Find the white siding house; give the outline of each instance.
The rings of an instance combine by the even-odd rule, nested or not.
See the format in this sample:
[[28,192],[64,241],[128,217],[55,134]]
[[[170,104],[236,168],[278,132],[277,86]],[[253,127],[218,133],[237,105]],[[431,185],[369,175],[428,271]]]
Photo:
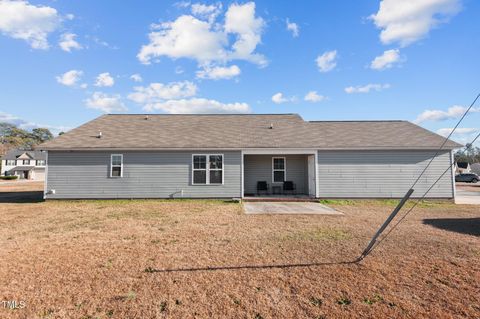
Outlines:
[[45,179],[46,155],[44,152],[37,151],[21,150],[16,149],[8,152],[2,157],[1,176],[16,176],[20,179],[43,181]]

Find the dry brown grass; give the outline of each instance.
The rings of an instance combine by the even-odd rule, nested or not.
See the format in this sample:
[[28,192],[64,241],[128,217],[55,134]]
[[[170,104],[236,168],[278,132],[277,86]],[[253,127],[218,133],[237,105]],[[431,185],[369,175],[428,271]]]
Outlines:
[[[0,300],[26,300],[26,308],[14,310],[0,308],[0,318],[265,318],[426,317],[437,318],[480,317],[480,236],[463,233],[462,226],[451,231],[424,224],[423,219],[479,219],[479,208],[474,206],[457,206],[447,203],[426,203],[417,210],[369,257],[360,264],[340,264],[356,258],[378,226],[392,209],[394,203],[387,201],[339,202],[331,204],[346,214],[342,216],[243,215],[240,204],[217,201],[191,201],[122,200],[118,201],[52,201],[41,203],[0,203]],[[291,265],[299,263],[319,263],[312,266],[241,268],[245,266]],[[186,268],[227,267],[227,269],[179,271]]]

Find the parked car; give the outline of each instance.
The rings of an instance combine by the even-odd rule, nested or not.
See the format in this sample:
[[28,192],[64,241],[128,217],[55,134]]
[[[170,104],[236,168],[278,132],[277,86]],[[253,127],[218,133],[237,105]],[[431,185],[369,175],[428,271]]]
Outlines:
[[455,176],[455,181],[458,182],[464,182],[477,183],[479,180],[480,182],[480,178],[477,174],[473,173],[462,173],[464,174],[459,174]]

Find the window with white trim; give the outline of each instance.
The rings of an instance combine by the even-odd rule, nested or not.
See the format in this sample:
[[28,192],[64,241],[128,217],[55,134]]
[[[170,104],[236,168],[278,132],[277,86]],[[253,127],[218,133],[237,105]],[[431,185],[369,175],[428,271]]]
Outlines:
[[16,160],[6,160],[6,165],[11,166],[15,166],[16,164]]
[[273,157],[272,160],[272,182],[275,183],[282,183],[285,181],[286,171],[286,158],[284,157]]
[[219,185],[223,184],[223,154],[194,154],[192,157],[192,184],[197,185]]
[[30,165],[30,160],[26,159],[23,160],[23,165]]
[[123,155],[121,154],[112,154],[111,157],[110,173],[110,177],[122,177],[123,175]]
[[36,160],[36,165],[39,166],[45,166],[46,162],[45,160]]

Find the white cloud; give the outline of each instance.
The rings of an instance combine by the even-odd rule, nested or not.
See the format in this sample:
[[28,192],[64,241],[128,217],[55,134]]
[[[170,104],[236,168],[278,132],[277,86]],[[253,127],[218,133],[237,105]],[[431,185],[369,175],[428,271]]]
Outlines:
[[290,21],[287,17],[286,23],[286,27],[288,31],[292,32],[292,36],[294,37],[298,37],[299,35],[300,28],[299,28],[298,24],[294,23],[295,22],[290,22]]
[[128,95],[129,99],[139,104],[142,104],[145,111],[162,111],[168,113],[177,113],[181,114],[196,113],[248,113],[252,111],[247,103],[223,103],[215,100],[203,98],[198,98],[194,97],[197,93],[198,89],[196,85],[188,80],[182,82],[172,82],[167,84],[159,83],[152,83],[145,87],[135,87],[134,92]]
[[49,49],[48,39],[48,35],[59,27],[61,22],[61,18],[58,14],[56,9],[46,6],[38,6],[32,5],[27,1],[20,1],[2,0],[0,3],[0,32],[7,36],[17,39],[25,40],[34,49]]
[[[171,22],[167,22],[152,26],[152,30],[149,34],[149,43],[142,46],[137,56],[141,63],[148,64],[157,58],[164,56],[174,59],[185,58],[196,60],[199,65],[224,64],[229,61],[236,60],[246,60],[264,66],[267,62],[263,55],[254,52],[260,42],[264,24],[263,18],[255,17],[255,5],[252,1],[243,5],[235,4],[230,5],[225,15],[224,25],[217,21],[207,20],[190,15],[183,15]],[[202,7],[196,5],[195,10],[196,14],[210,10],[208,6]],[[230,44],[229,35],[235,36],[234,42]]]
[[154,27],[155,31],[149,33],[149,44],[143,45],[137,56],[140,61],[145,64],[151,63],[152,58],[166,56],[173,59],[182,58],[188,58],[196,60],[201,64],[211,61],[225,61],[227,53],[224,48],[224,44],[228,41],[225,34],[212,30],[212,26],[207,22],[188,15],[179,16],[174,22],[166,22]]
[[81,78],[83,74],[83,72],[78,70],[70,70],[61,75],[57,76],[56,77],[57,82],[66,86],[74,86],[78,83]]
[[236,42],[232,44],[233,51],[230,55],[229,59],[238,59],[251,61],[261,66],[265,66],[267,62],[264,56],[254,52],[257,46],[261,41],[261,36],[265,23],[263,19],[259,17],[255,17],[255,2],[249,2],[242,5],[234,4],[230,5],[225,15],[225,23],[224,27],[226,32],[229,33],[236,34],[237,36]]
[[[480,129],[478,128],[457,128],[453,134],[454,135],[467,135],[474,134],[480,132]],[[453,128],[444,128],[437,130],[437,134],[441,135],[445,137],[446,137],[452,132]]]
[[229,67],[209,67],[207,66],[202,70],[197,71],[196,74],[198,78],[207,79],[219,80],[220,79],[230,79],[240,75],[241,71],[239,67],[237,65],[233,65]]
[[106,72],[98,75],[96,79],[95,86],[100,87],[109,87],[113,86],[115,82],[113,78],[109,73],[110,72]]
[[181,82],[172,82],[167,84],[159,83],[152,83],[148,86],[144,87],[139,86],[134,88],[134,92],[129,94],[128,98],[133,101],[140,104],[144,104],[148,105],[161,102],[168,100],[177,99],[195,96],[198,90],[197,86],[193,83],[189,81],[185,81]]
[[85,100],[86,106],[90,108],[99,110],[105,113],[120,112],[124,112],[128,110],[122,101],[120,95],[110,95],[100,92],[94,92],[91,97]]
[[[415,120],[414,123],[421,123],[427,121],[443,121],[451,119],[456,119],[461,117],[466,112],[467,108],[462,106],[455,105],[447,109],[447,111],[439,110],[426,110],[419,115]],[[470,112],[480,112],[480,108],[471,108]]]
[[283,93],[279,92],[275,94],[274,94],[271,99],[274,103],[279,104],[285,103],[290,101],[293,100],[285,97],[284,97]]
[[376,70],[383,70],[388,69],[394,66],[394,65],[402,62],[402,60],[400,56],[400,51],[397,49],[390,49],[392,50],[388,50],[384,51],[382,55],[376,57],[371,63],[370,68]]
[[146,105],[143,110],[150,111],[160,110],[167,113],[176,114],[188,114],[227,113],[250,113],[251,109],[247,103],[224,103],[214,100],[202,98],[193,98],[189,99],[171,100]]
[[381,0],[378,12],[370,16],[378,28],[382,29],[380,38],[383,44],[398,43],[402,46],[406,46],[426,36],[430,30],[441,23],[445,23],[453,16],[459,12],[461,7],[461,0]]
[[305,95],[304,100],[306,101],[314,103],[316,102],[320,102],[326,99],[326,97],[317,93],[317,91],[310,91]]
[[142,82],[143,80],[140,74],[132,74],[130,77],[130,79],[134,81],[135,82]]
[[65,33],[61,35],[61,38],[59,44],[60,48],[65,51],[69,52],[73,49],[75,49],[79,50],[83,48],[75,39],[77,35],[72,33]]
[[208,5],[197,3],[195,3],[191,5],[191,10],[192,14],[196,16],[201,18],[206,19],[211,23],[215,20],[217,16],[221,13],[222,5],[223,4],[219,3]]
[[377,91],[383,91],[381,90],[387,89],[391,87],[390,84],[366,84],[368,85],[352,87],[354,86],[352,86],[345,88],[345,92],[349,94],[356,93],[368,93],[372,90]]
[[332,50],[334,51],[328,51],[323,54],[318,56],[316,60],[316,62],[320,72],[328,72],[334,69],[336,66],[337,50]]

